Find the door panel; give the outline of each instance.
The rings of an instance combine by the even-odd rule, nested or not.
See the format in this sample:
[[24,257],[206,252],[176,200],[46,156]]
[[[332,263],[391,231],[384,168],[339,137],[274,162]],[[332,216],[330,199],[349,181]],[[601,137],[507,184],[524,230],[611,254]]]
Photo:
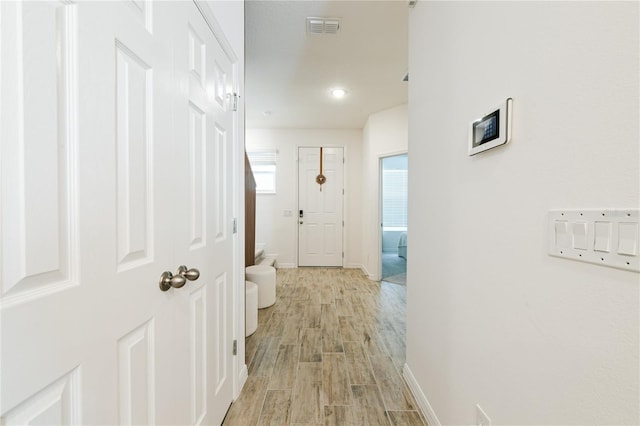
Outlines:
[[[0,295],[2,322],[1,424],[90,424],[219,423],[231,401],[232,284],[233,242],[230,235],[232,167],[233,115],[226,103],[233,86],[233,66],[192,2],[119,2],[0,2],[0,51],[1,57],[0,144],[2,260]],[[161,293],[157,281],[163,271],[175,272],[180,264],[201,269],[201,279]]]
[[[53,1],[40,6],[29,3],[10,3],[2,4],[1,25],[4,33],[13,35],[2,40],[2,63],[15,64],[15,67],[3,67],[2,80],[2,217],[2,245],[13,249],[3,251],[4,262],[2,270],[2,306],[8,306],[78,285],[74,270],[77,263],[77,244],[71,237],[75,230],[70,215],[77,197],[77,182],[72,172],[77,146],[73,123],[78,119],[74,94],[77,84],[71,67],[77,57],[70,45],[74,44],[75,16],[74,7]],[[29,32],[32,26],[41,28],[40,32]]]
[[191,395],[191,424],[201,424],[206,414],[207,388],[206,376],[207,368],[207,347],[206,343],[207,329],[207,286],[202,286],[190,294],[190,335]]
[[125,425],[130,424],[155,424],[155,386],[154,382],[155,372],[155,348],[154,339],[155,335],[154,320],[152,319],[118,340],[118,370],[119,414],[119,424]]
[[152,228],[154,212],[152,203],[153,197],[153,167],[151,154],[153,146],[153,107],[152,102],[154,91],[151,80],[152,68],[120,42],[116,42],[116,86],[117,178],[116,201],[117,208],[118,270],[122,271],[153,260],[153,239],[154,233]]
[[79,370],[75,369],[44,389],[26,400],[3,416],[4,424],[8,426],[30,424],[55,425],[69,425],[80,424],[80,383]]
[[189,107],[189,151],[190,155],[188,168],[190,176],[189,189],[189,193],[190,197],[189,201],[191,233],[190,240],[190,249],[194,250],[206,245],[206,205],[205,201],[206,193],[205,169],[206,135],[206,113],[190,102]]
[[192,367],[189,375],[191,394],[191,423],[220,424],[232,400],[233,384],[232,380],[233,302],[232,280],[233,272],[232,206],[231,191],[233,166],[233,112],[229,107],[229,99],[233,92],[233,65],[195,7],[183,8],[181,15],[174,15],[174,20],[182,22],[175,36],[175,63],[178,88],[174,105],[178,146],[183,147],[176,152],[173,163],[188,172],[175,178],[181,203],[191,208],[177,210],[176,225],[180,236],[175,247],[179,263],[200,269],[200,279],[188,284],[190,291],[189,309],[195,321],[185,325],[192,337],[189,363]]
[[298,184],[299,192],[299,210],[303,211],[303,217],[299,221],[299,266],[342,266],[343,216],[343,148],[323,148],[323,174],[327,179],[321,188],[315,180],[320,172],[320,148],[314,148],[300,147],[299,152],[299,180]]

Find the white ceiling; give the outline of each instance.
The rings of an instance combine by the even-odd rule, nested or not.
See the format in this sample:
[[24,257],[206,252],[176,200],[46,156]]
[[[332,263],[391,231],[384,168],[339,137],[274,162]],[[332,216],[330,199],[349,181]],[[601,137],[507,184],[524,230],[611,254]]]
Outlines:
[[[408,2],[404,0],[380,1],[316,1],[296,0],[292,1],[248,0],[245,4],[245,85],[246,127],[251,128],[363,128],[369,114],[407,102],[407,83],[401,80],[407,70],[407,36]],[[306,17],[341,17],[340,31],[335,35],[307,34]],[[341,101],[330,97],[329,89],[340,86],[349,91]]]

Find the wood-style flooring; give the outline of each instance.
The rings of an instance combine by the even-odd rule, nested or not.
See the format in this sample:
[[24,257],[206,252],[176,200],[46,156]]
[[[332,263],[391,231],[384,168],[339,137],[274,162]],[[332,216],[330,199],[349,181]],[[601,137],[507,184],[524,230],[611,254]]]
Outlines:
[[246,340],[246,360],[249,376],[240,396],[232,405],[225,420],[224,425],[426,425],[401,374],[405,359],[405,321],[406,287],[384,282],[369,281],[358,269],[299,268],[277,270],[277,302],[271,307],[259,310],[258,330]]

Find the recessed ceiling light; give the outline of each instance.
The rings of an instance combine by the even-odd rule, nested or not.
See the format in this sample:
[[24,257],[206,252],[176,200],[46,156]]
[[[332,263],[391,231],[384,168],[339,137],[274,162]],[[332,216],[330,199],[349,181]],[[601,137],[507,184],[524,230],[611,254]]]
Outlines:
[[331,95],[336,98],[342,98],[346,95],[347,91],[345,89],[341,88],[335,88],[330,91]]

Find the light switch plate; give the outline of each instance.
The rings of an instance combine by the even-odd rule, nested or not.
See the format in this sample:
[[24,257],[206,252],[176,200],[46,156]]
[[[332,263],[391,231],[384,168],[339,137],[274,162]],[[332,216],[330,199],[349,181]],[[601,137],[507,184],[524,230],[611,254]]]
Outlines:
[[640,240],[640,228],[639,223],[640,209],[568,209],[549,211],[548,219],[549,255],[637,272],[640,272],[640,258],[639,254]]

